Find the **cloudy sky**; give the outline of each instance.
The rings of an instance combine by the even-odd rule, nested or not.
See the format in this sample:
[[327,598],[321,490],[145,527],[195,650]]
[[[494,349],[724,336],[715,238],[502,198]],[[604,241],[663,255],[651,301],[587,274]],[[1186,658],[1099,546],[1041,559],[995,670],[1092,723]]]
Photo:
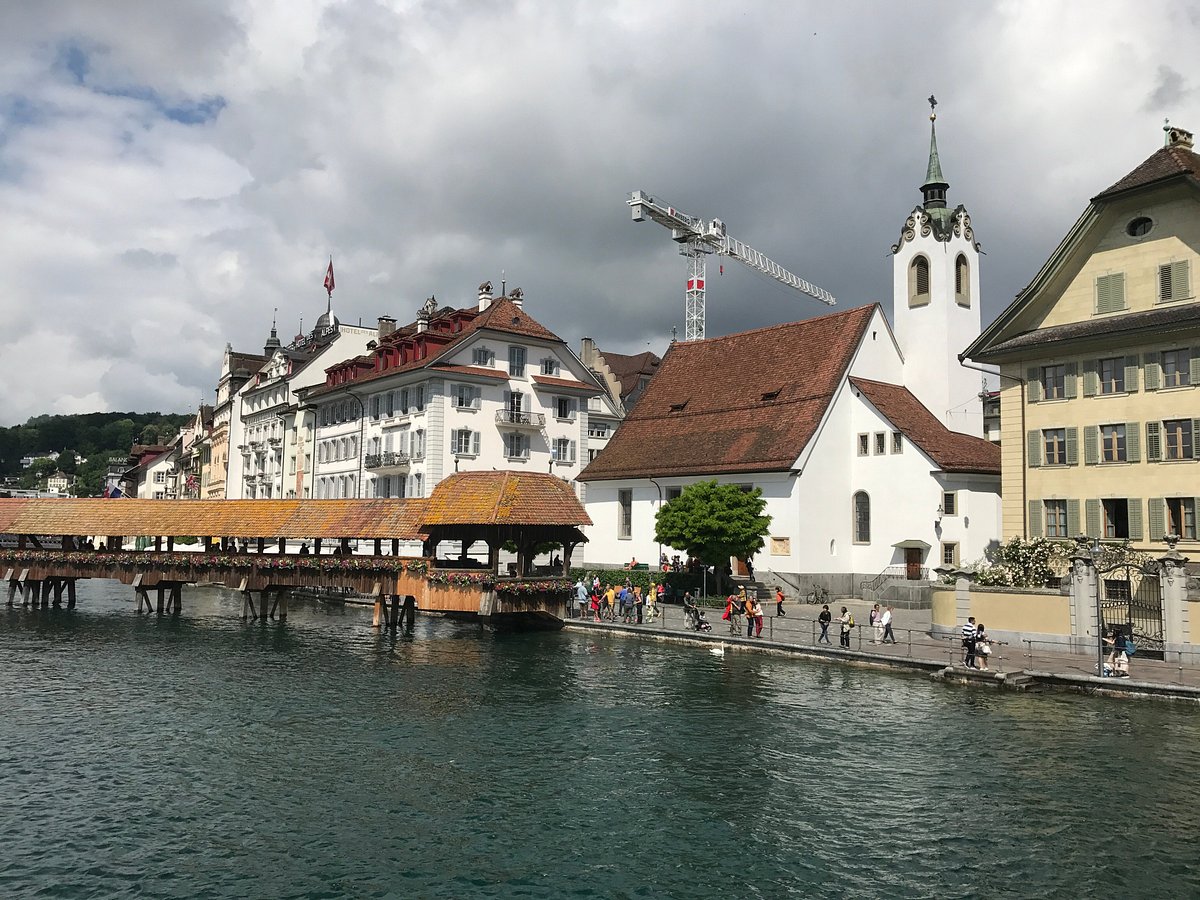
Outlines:
[[[928,146],[927,95],[937,94],[940,151],[952,203],[966,203],[986,255],[981,273],[985,323],[1025,284],[1093,196],[1162,145],[1162,119],[1200,130],[1199,14],[1189,2],[814,3],[574,2],[567,0],[176,0],[162,5],[135,0],[5,3],[0,15],[0,220],[6,281],[2,294],[0,425],[41,413],[121,409],[182,411],[211,400],[223,348],[260,349],[276,307],[285,341],[324,310],[323,274],[330,253],[336,268],[335,312],[344,320],[371,322],[384,313],[409,322],[425,297],[469,306],[484,279],[524,288],[528,311],[576,347],[583,334],[616,351],[662,350],[683,315],[684,262],[662,227],[630,222],[625,195],[637,187],[704,218],[721,217],[734,235],[837,296],[842,307],[891,299],[890,247],[919,195]],[[710,271],[708,335],[821,314],[827,308],[729,261],[722,277]]]

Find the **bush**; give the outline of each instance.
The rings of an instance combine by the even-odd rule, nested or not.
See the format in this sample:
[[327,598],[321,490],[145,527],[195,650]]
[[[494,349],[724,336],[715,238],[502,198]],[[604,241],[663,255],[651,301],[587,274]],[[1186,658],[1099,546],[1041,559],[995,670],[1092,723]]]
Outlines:
[[988,553],[987,559],[975,563],[975,581],[982,586],[1009,586],[1027,588],[1044,588],[1051,579],[1064,577],[1070,566],[1070,558],[1075,548],[1074,542],[1049,540],[1044,538],[1025,539],[1014,537]]

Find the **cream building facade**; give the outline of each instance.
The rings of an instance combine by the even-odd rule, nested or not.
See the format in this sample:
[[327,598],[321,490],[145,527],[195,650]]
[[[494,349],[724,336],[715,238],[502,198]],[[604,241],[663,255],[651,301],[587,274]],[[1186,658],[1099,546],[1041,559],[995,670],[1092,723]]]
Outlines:
[[1193,152],[1191,133],[1169,127],[1165,145],[1124,178],[1092,199],[1086,211],[1028,286],[962,356],[1000,366],[1004,536],[1066,538],[1084,534],[1099,540],[1127,540],[1142,551],[1161,551],[1164,535],[1179,535],[1183,553],[1197,546],[1197,513],[1200,502],[1200,307],[1195,288],[1200,248],[1200,156]]

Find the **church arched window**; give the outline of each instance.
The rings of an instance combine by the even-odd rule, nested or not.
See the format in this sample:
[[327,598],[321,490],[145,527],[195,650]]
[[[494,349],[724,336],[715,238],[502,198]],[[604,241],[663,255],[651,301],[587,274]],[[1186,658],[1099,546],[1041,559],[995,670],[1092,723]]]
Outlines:
[[854,493],[853,500],[853,512],[854,544],[870,544],[870,501],[869,496],[864,490]]
[[955,263],[955,298],[958,305],[969,308],[971,304],[970,289],[970,276],[969,265],[964,254],[958,254]]
[[916,256],[909,267],[909,307],[924,306],[930,302],[930,280],[929,261],[925,256]]

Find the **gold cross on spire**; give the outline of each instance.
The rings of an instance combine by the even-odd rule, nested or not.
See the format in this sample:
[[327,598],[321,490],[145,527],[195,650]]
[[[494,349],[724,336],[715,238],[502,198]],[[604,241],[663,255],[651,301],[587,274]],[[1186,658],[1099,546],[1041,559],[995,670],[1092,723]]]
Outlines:
[[935,97],[932,93],[928,99],[931,109],[930,120],[935,122],[936,118],[936,108],[937,102]]

